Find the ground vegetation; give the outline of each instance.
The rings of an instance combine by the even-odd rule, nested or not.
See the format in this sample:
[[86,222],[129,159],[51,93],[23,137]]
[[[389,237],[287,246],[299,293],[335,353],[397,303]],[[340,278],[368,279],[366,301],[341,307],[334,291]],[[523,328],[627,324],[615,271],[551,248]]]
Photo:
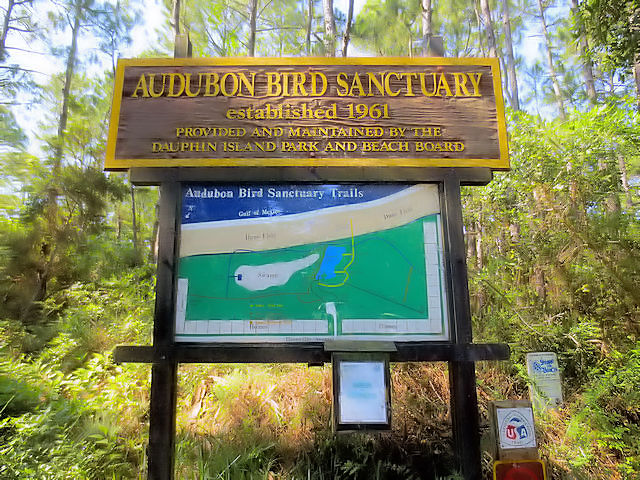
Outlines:
[[[115,365],[111,353],[116,344],[149,344],[151,340],[157,243],[157,191],[130,185],[125,174],[102,172],[115,61],[125,50],[140,56],[172,56],[175,33],[190,33],[194,56],[273,55],[423,55],[440,36],[447,56],[496,55],[502,64],[512,171],[497,174],[488,186],[463,189],[465,231],[475,342],[507,342],[513,351],[509,361],[477,365],[483,432],[487,432],[488,401],[526,397],[529,383],[523,357],[529,351],[557,352],[563,376],[565,402],[559,409],[537,413],[540,449],[554,479],[640,479],[640,118],[638,112],[638,7],[631,1],[572,0],[388,1],[368,0],[360,10],[342,12],[332,1],[194,0],[160,2],[163,24],[154,26],[157,34],[141,52],[130,45],[142,23],[138,2],[79,0],[11,0],[0,10],[0,472],[3,479],[136,479],[145,477],[150,368],[144,365]],[[390,434],[334,436],[330,426],[330,369],[303,365],[190,365],[180,366],[176,474],[180,479],[365,479],[456,478],[452,457],[446,364],[393,365],[394,425]],[[483,457],[488,477],[491,457]]]

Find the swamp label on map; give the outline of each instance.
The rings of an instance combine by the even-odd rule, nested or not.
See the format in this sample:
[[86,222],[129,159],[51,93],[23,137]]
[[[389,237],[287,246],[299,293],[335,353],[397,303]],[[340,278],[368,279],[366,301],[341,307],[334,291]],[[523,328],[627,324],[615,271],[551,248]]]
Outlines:
[[338,337],[357,339],[385,339],[401,341],[448,340],[448,326],[444,279],[444,261],[438,188],[435,184],[403,185],[397,184],[265,185],[183,184],[176,310],[176,340],[180,342],[293,342],[318,341]]

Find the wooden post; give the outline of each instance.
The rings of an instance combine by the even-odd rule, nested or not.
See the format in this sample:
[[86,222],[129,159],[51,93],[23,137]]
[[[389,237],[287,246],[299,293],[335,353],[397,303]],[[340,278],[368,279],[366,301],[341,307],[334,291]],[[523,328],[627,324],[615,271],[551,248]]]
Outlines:
[[[445,176],[443,184],[445,231],[445,245],[448,246],[449,290],[450,294],[449,303],[452,314],[451,331],[452,341],[457,344],[467,345],[472,343],[471,319],[463,228],[460,186],[460,180],[455,170],[452,169],[449,175]],[[473,361],[465,360],[448,362],[451,399],[451,414],[454,444],[460,472],[465,480],[481,480],[481,460],[478,409],[476,386],[475,365]]]
[[[170,351],[175,345],[175,265],[178,240],[178,228],[180,201],[180,182],[170,180],[160,182],[159,239],[156,284],[156,299],[154,319],[153,348],[157,350]],[[178,366],[174,357],[161,356],[153,361],[150,406],[150,418],[148,456],[148,480],[174,480],[177,385],[177,374]],[[179,34],[179,3],[178,1],[175,22],[176,33],[174,52],[174,58],[192,57],[192,47],[188,34]]]
[[[451,333],[451,339],[454,344],[464,346],[473,344],[465,246],[464,242],[461,197],[461,181],[459,173],[456,169],[450,169],[449,173],[444,175],[442,186],[444,203],[441,207],[444,219],[444,244],[447,249],[447,274],[449,289],[449,305]],[[451,417],[455,453],[460,472],[465,480],[480,480],[482,476],[477,394],[476,386],[475,364],[471,359],[448,361]],[[445,55],[442,37],[430,37],[425,49],[429,48],[428,54],[441,56]]]
[[[174,264],[176,256],[178,211],[180,203],[179,182],[163,182],[160,187],[159,232],[159,245],[157,271],[153,342],[154,349],[168,351],[174,344],[175,325],[174,316],[174,287],[175,283],[174,272]],[[177,379],[177,364],[174,357],[161,356],[153,362],[152,371],[148,457],[148,480],[172,480],[174,475],[175,428]]]

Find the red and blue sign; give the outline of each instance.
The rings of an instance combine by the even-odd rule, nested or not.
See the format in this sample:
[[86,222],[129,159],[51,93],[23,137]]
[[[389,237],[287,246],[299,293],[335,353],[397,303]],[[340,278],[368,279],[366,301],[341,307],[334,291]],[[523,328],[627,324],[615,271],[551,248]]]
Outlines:
[[531,448],[536,447],[536,443],[532,407],[516,407],[514,408],[497,408],[496,412],[499,435],[500,448],[504,449],[523,448]]

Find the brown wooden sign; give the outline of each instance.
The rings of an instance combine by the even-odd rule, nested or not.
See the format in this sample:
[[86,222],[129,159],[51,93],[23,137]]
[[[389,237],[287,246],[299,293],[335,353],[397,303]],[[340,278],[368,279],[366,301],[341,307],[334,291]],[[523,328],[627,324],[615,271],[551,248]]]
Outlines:
[[507,140],[499,68],[497,59],[441,58],[233,58],[119,60],[118,64],[105,169],[114,170],[139,167],[210,166],[334,166],[483,167],[508,170]]

